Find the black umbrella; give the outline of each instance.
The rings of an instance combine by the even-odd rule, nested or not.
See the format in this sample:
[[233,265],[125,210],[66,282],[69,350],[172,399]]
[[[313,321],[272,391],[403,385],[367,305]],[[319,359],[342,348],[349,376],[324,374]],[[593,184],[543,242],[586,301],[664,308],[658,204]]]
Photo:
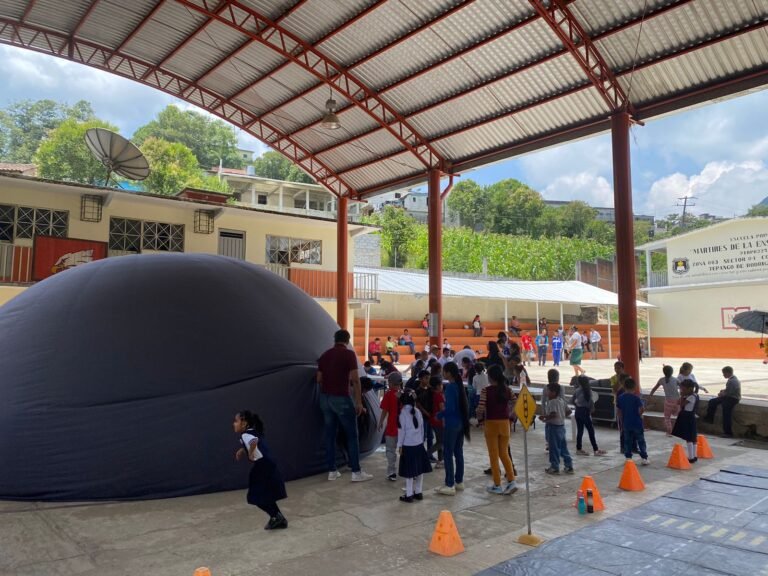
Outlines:
[[737,326],[742,329],[763,334],[768,334],[768,312],[755,310],[738,313],[734,316],[732,322]]

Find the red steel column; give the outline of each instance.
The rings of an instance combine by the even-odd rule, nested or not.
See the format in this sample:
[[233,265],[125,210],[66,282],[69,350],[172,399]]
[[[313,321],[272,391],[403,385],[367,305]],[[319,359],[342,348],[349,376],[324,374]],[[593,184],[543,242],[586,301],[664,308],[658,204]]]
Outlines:
[[613,163],[616,245],[616,255],[618,295],[620,348],[621,358],[625,365],[625,371],[639,383],[639,364],[638,345],[634,247],[630,147],[630,115],[626,112],[617,112],[612,116],[611,123]]
[[441,260],[442,248],[442,203],[440,185],[440,171],[436,169],[431,169],[428,174],[428,220],[429,268],[429,313],[437,315],[437,335],[430,337],[431,344],[441,346],[443,330],[442,303],[442,264]]
[[349,265],[348,253],[348,196],[339,196],[337,203],[337,314],[337,323],[341,329],[348,329],[348,324],[349,278],[348,263]]

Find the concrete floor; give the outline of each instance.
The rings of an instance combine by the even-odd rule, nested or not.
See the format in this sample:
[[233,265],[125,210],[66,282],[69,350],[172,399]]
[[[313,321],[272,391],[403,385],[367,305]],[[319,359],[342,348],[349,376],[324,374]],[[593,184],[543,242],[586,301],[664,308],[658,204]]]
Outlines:
[[[675,376],[682,362],[689,361],[695,366],[693,372],[701,385],[708,389],[710,394],[714,395],[726,384],[721,372],[723,366],[729,365],[733,367],[736,375],[742,383],[742,393],[745,397],[768,400],[768,366],[755,359],[718,359],[646,358],[640,365],[641,386],[644,392],[648,392],[662,376],[662,366],[667,363],[675,368]],[[606,378],[613,374],[613,360],[590,360],[588,352],[582,365],[587,370],[587,374],[594,378]],[[536,382],[546,382],[546,373],[552,366],[551,358],[546,367],[538,367],[535,362],[529,369],[530,377]],[[559,368],[562,376],[567,376],[566,382],[573,374],[573,370],[565,360]]]
[[[265,515],[246,504],[244,491],[144,502],[81,504],[47,504],[0,502],[0,575],[191,576],[197,566],[210,566],[213,576],[278,575],[471,575],[528,550],[515,541],[525,526],[525,497],[522,490],[509,498],[485,493],[487,457],[483,437],[478,431],[465,451],[467,460],[466,491],[452,498],[426,493],[442,482],[442,470],[426,476],[424,502],[408,505],[398,502],[402,482],[392,483],[384,479],[385,457],[379,452],[366,459],[363,466],[376,476],[370,483],[350,484],[348,471],[335,483],[318,476],[288,483],[289,498],[281,505],[291,525],[287,531],[264,532]],[[674,471],[665,467],[673,441],[660,432],[647,432],[652,466],[640,469],[648,488],[640,493],[623,493],[616,488],[624,460],[618,452],[616,431],[599,427],[598,440],[609,452],[608,457],[575,457],[576,476],[545,476],[546,456],[543,445],[543,425],[529,435],[532,507],[535,533],[550,540],[658,497],[727,465],[738,464],[768,467],[768,450],[744,448],[717,438],[709,440],[717,459],[698,463],[694,471]],[[426,551],[437,518],[442,509],[451,509],[467,551],[453,558],[438,557]],[[571,507],[581,475],[593,474],[608,508],[606,512],[582,517]],[[522,432],[513,434],[513,455],[522,474]]]

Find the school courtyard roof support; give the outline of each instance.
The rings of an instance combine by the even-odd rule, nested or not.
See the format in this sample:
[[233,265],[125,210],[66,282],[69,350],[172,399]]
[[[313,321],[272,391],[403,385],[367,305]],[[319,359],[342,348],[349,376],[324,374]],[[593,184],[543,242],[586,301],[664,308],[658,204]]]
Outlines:
[[344,195],[338,197],[337,204],[337,266],[336,270],[337,290],[337,322],[341,329],[348,329],[349,276],[348,269],[349,265],[348,258],[349,253],[348,238],[348,197]]

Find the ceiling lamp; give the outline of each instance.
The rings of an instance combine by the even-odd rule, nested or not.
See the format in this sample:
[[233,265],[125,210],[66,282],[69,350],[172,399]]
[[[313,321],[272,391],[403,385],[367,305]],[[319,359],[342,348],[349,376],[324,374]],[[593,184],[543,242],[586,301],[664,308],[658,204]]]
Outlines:
[[341,126],[339,119],[336,113],[337,102],[333,99],[332,90],[329,99],[326,101],[325,106],[326,111],[321,122],[321,127],[326,129],[333,130],[339,129]]

